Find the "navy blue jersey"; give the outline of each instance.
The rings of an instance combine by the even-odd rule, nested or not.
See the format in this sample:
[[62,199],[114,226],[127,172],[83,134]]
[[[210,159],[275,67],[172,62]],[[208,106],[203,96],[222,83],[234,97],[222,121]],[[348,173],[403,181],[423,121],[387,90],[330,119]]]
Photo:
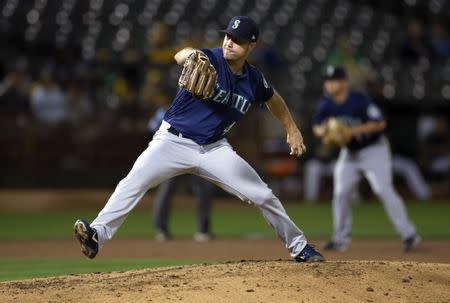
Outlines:
[[202,145],[211,143],[223,138],[231,128],[249,109],[254,104],[263,104],[272,97],[274,92],[272,87],[268,84],[261,72],[247,62],[244,65],[241,75],[236,75],[232,72],[223,56],[222,48],[214,48],[212,49],[201,49],[208,57],[211,63],[216,69],[218,76],[217,83],[211,98],[204,100],[195,98],[191,93],[184,89],[180,89],[174,99],[170,107],[166,113],[164,119],[183,135],[192,139],[197,143]]
[[[329,118],[333,117],[351,126],[355,126],[363,124],[369,121],[383,121],[384,118],[380,110],[372,101],[368,96],[355,91],[350,91],[346,101],[340,105],[334,102],[327,96],[323,96],[318,106],[313,119],[313,124],[318,125]],[[354,137],[347,146],[350,150],[358,150],[377,141],[383,132],[383,131],[375,133]]]

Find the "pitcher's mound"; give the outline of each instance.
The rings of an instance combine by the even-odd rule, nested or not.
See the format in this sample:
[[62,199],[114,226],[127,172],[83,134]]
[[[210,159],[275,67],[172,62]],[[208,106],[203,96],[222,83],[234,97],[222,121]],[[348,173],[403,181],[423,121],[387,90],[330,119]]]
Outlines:
[[301,264],[290,261],[242,261],[238,262],[209,265],[198,265],[150,269],[134,271],[92,274],[0,283],[0,302],[128,302],[246,302],[450,302],[450,264],[437,264],[406,262],[360,261],[330,262],[318,264]]

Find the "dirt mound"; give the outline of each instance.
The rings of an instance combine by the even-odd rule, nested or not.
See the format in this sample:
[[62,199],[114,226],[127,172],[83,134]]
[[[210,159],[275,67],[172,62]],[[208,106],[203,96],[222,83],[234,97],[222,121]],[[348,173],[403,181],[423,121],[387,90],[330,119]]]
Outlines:
[[102,273],[0,283],[0,302],[174,302],[353,302],[450,302],[450,264],[404,262],[370,261],[337,261],[318,264],[300,264],[289,261],[242,261],[210,265],[202,265],[162,268],[123,272]]

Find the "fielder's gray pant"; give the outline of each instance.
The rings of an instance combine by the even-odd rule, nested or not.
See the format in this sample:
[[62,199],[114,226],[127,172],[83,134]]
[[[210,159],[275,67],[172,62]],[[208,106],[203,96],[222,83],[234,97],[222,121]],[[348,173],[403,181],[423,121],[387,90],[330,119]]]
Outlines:
[[414,226],[410,221],[408,217],[402,200],[393,187],[391,159],[390,147],[386,139],[383,137],[379,141],[364,148],[356,152],[351,152],[346,148],[342,148],[334,170],[334,189],[332,205],[333,211],[333,226],[334,228],[333,241],[338,244],[346,246],[350,243],[351,239],[352,214],[349,195],[350,196],[353,188],[359,181],[361,172],[366,177],[373,191],[380,199],[390,219],[398,233],[405,239],[415,234],[416,230]]
[[128,215],[149,189],[154,187],[168,179],[181,174],[195,174],[216,184],[225,190],[258,207],[265,219],[275,230],[293,257],[297,256],[306,245],[307,241],[303,233],[288,216],[282,204],[269,187],[261,179],[253,168],[235,152],[225,138],[209,145],[200,145],[189,139],[173,135],[166,130],[171,126],[164,121],[146,150],[139,156],[131,170],[125,178],[119,182],[114,192],[103,209],[92,223],[91,226],[97,230],[99,246],[102,247],[106,241],[111,239]]
[[402,176],[405,180],[408,187],[412,192],[417,199],[421,200],[425,200],[429,199],[431,195],[431,191],[422,174],[419,169],[418,165],[413,160],[408,158],[404,156],[394,154],[392,157],[392,165],[394,173]]
[[[180,177],[176,177],[166,181],[159,185],[155,198],[153,209],[153,218],[155,227],[161,232],[169,234],[168,221],[170,213],[171,203],[173,196],[175,193]],[[197,231],[201,233],[210,233],[211,196],[212,190],[211,185],[206,181],[197,176],[189,176],[192,191],[197,200]]]

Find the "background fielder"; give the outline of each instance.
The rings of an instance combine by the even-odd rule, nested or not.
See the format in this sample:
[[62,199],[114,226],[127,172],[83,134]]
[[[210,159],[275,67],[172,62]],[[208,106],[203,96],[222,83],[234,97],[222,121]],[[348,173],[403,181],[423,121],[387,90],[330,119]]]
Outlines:
[[[246,62],[247,57],[256,45],[259,32],[254,21],[247,17],[240,16],[232,18],[226,30],[222,48],[196,50],[186,47],[174,56],[178,64],[185,64],[179,81],[184,88],[177,93],[171,106],[165,115],[163,123],[146,150],[139,156],[130,172],[118,185],[104,208],[90,225],[82,220],[77,220],[74,227],[76,236],[85,255],[91,258],[95,257],[101,247],[112,238],[131,210],[136,206],[147,190],[174,176],[189,173],[198,175],[211,181],[241,199],[257,206],[268,223],[274,228],[296,262],[324,261],[323,256],[308,244],[303,232],[290,219],[280,201],[261,179],[253,168],[232,149],[225,136],[234,124],[254,105],[266,105],[273,115],[283,123],[287,132],[287,142],[291,148],[291,154],[299,156],[305,151],[303,138],[282,98],[268,83],[257,69]],[[211,79],[218,79],[212,94],[209,90]]]
[[329,121],[337,121],[343,127],[337,135],[344,137],[348,133],[348,142],[344,142],[334,169],[334,186],[332,206],[333,210],[333,234],[332,241],[326,245],[326,249],[338,250],[343,251],[347,249],[351,240],[352,215],[350,201],[350,195],[362,175],[366,177],[373,191],[380,199],[392,223],[403,239],[405,250],[410,250],[416,246],[420,240],[416,233],[416,228],[409,220],[402,200],[393,187],[390,147],[383,133],[386,123],[380,110],[367,96],[349,89],[346,72],[343,68],[330,66],[326,69],[324,87],[326,94],[318,105],[313,121],[313,132],[322,139],[335,140],[327,134],[331,131]]

